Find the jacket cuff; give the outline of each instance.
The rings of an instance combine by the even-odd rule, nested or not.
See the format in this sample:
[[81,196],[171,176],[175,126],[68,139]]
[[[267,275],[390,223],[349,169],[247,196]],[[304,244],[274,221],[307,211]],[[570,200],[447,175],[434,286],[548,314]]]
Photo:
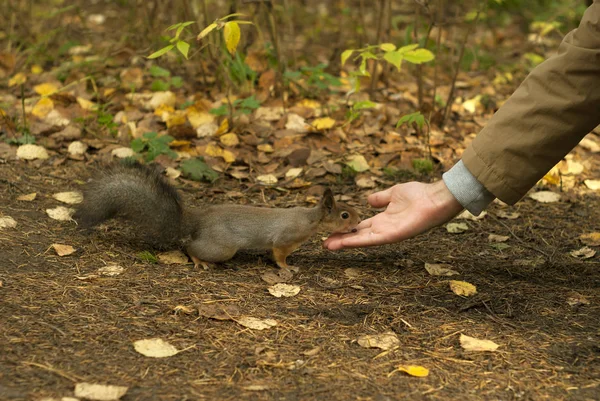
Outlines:
[[449,170],[443,174],[443,181],[453,195],[464,208],[474,215],[479,215],[496,197],[484,187],[467,168],[461,160]]

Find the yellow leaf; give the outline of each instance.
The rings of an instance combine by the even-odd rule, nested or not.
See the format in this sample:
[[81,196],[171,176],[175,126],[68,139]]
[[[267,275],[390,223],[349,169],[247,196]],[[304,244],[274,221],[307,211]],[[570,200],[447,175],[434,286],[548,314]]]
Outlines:
[[37,117],[42,118],[44,118],[48,113],[54,109],[54,106],[53,101],[49,98],[44,97],[39,100],[33,108],[32,110],[32,114]]
[[27,76],[23,73],[21,72],[16,74],[11,78],[9,79],[8,86],[10,87],[17,86],[23,84],[27,81]]
[[98,107],[97,106],[95,103],[83,98],[79,97],[76,98],[76,99],[78,103],[83,110],[94,110]]
[[300,107],[311,108],[315,109],[321,107],[321,104],[318,102],[314,100],[310,99],[304,99],[296,104],[296,106]]
[[116,89],[114,88],[107,88],[103,90],[103,93],[104,97],[108,97],[112,95],[112,94],[116,92]]
[[227,49],[232,54],[234,54],[239,43],[241,35],[240,29],[238,23],[234,21],[230,21],[225,23],[223,33]]
[[397,367],[397,371],[401,371],[415,377],[427,377],[429,374],[429,369],[426,368],[421,366],[415,365],[401,365]]
[[266,153],[270,153],[274,152],[274,151],[273,147],[269,144],[261,144],[257,146],[257,148],[258,150]]
[[394,44],[390,43],[382,43],[384,44],[380,44],[380,49],[384,51],[385,52],[393,51],[396,50],[396,46]]
[[207,112],[200,112],[193,110],[188,109],[188,113],[187,117],[191,125],[195,129],[204,124],[211,123],[214,121],[215,117],[214,115]]
[[222,159],[227,163],[231,163],[235,162],[236,158],[235,154],[232,152],[228,150],[223,150]]
[[165,121],[167,126],[167,128],[172,128],[171,127],[185,124],[187,120],[187,117],[185,111],[178,110],[167,117]]
[[580,235],[579,239],[586,245],[591,246],[600,246],[600,232],[591,232],[593,233],[589,233]]
[[224,119],[220,125],[218,129],[215,134],[215,136],[220,136],[228,132],[229,128],[228,120],[226,119]]
[[154,110],[154,114],[159,117],[160,117],[165,121],[171,113],[174,113],[175,109],[171,106],[167,104],[161,104]]
[[39,65],[36,64],[31,66],[31,73],[35,75],[38,75],[42,73],[43,72],[43,68]]
[[217,23],[213,23],[209,25],[204,29],[203,29],[197,37],[197,40],[201,40],[203,38],[207,35],[217,27]]
[[461,296],[469,296],[476,295],[477,291],[475,286],[467,282],[463,281],[450,280],[449,284],[451,289],[454,294]]
[[235,133],[229,133],[225,134],[220,137],[220,141],[224,146],[231,147],[237,146],[239,143],[239,139]]
[[216,145],[211,143],[206,146],[205,150],[205,154],[212,157],[221,157],[223,153],[223,149]]
[[315,120],[312,122],[312,126],[319,131],[329,129],[333,127],[335,125],[336,121],[333,119],[329,117],[322,117],[324,118],[319,118]]
[[34,86],[34,91],[40,95],[45,96],[51,95],[52,94],[58,90],[58,89],[55,85],[48,83],[45,83]]

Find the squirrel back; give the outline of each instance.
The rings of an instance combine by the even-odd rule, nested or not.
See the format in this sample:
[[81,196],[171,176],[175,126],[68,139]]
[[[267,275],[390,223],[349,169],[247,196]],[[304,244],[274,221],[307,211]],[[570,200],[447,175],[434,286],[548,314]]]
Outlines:
[[174,187],[165,180],[157,168],[148,167],[137,163],[130,163],[113,166],[100,172],[98,178],[94,178],[87,186],[84,192],[84,200],[77,209],[74,218],[82,228],[89,229],[105,221],[115,217],[122,217],[135,225],[135,230],[151,243],[160,248],[168,247],[182,240],[189,232],[182,223],[184,214],[179,195]]

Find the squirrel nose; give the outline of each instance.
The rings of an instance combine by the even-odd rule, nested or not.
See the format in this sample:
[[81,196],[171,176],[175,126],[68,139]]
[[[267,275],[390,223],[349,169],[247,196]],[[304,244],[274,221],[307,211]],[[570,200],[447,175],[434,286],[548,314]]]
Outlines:
[[358,231],[357,228],[353,228],[351,231],[352,233],[356,233]]

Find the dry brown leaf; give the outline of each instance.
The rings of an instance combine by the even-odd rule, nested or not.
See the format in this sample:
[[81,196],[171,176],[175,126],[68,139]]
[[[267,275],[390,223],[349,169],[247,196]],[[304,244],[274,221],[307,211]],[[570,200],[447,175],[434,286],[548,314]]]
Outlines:
[[280,283],[277,283],[268,288],[268,292],[272,295],[278,298],[283,297],[291,297],[296,295],[300,292],[301,288],[296,285]]
[[91,383],[87,383],[77,383],[74,390],[75,397],[99,401],[114,401],[118,400],[127,393],[128,387],[123,386],[107,385]]
[[474,221],[478,221],[483,219],[487,215],[487,211],[484,211],[480,214],[477,216],[474,215],[467,210],[465,210],[457,216],[456,219],[465,219]]
[[65,256],[73,254],[76,251],[75,248],[69,245],[59,244],[52,244],[53,249],[54,249],[58,256]]
[[570,252],[571,256],[572,256],[579,259],[588,259],[593,257],[596,253],[596,251],[592,249],[587,246],[586,246],[576,250]]
[[516,212],[508,212],[504,210],[499,210],[495,212],[495,213],[498,218],[512,220],[516,219],[520,217],[520,213]]
[[31,193],[29,194],[21,195],[17,197],[17,200],[22,201],[32,201],[36,199],[37,195],[37,193]]
[[58,206],[58,207],[51,209],[46,209],[46,212],[51,219],[62,221],[69,221],[73,219],[70,217],[74,214],[75,210],[71,208],[67,208],[63,206]]
[[17,226],[17,222],[11,217],[9,216],[3,216],[5,217],[0,217],[0,229],[9,228],[14,228]]
[[538,191],[540,192],[535,192],[529,195],[529,197],[541,203],[554,203],[559,201],[561,196],[557,193],[549,191]]
[[381,334],[367,335],[362,336],[358,338],[358,344],[365,348],[378,348],[384,350],[388,350],[398,346],[400,342],[396,334],[392,332],[386,332]]
[[466,297],[474,295],[477,293],[476,287],[472,284],[464,281],[450,280],[449,285],[452,292],[459,296],[466,296]]
[[136,351],[141,354],[148,357],[159,358],[169,357],[175,355],[180,352],[174,346],[167,342],[159,338],[153,338],[149,339],[136,340],[133,344]]
[[370,167],[367,161],[363,155],[352,155],[347,158],[346,165],[350,167],[355,171],[359,173],[367,171],[371,168]]
[[466,231],[470,229],[469,228],[467,224],[463,223],[448,223],[446,226],[446,230],[450,233],[461,233]]
[[230,147],[234,147],[237,146],[240,142],[238,136],[234,133],[230,133],[222,135],[219,139],[220,141],[224,146]]
[[596,180],[589,179],[585,180],[584,179],[584,184],[590,189],[596,191],[600,190],[600,180]]
[[496,243],[500,243],[508,241],[510,237],[508,236],[499,235],[495,234],[489,234],[488,237],[488,241],[491,242]]
[[248,316],[244,316],[235,320],[239,324],[245,327],[256,330],[264,330],[275,326],[279,323],[273,319],[259,319],[254,317]]
[[119,275],[124,272],[125,269],[121,266],[116,264],[109,264],[111,265],[104,266],[98,269],[97,272],[100,275],[107,276],[111,277]]
[[61,192],[53,194],[52,197],[57,200],[64,203],[69,204],[78,204],[82,202],[83,200],[83,194],[80,192],[75,191],[71,191],[69,192]]
[[80,141],[75,141],[71,143],[70,143],[68,147],[68,153],[74,156],[81,155],[85,154],[88,148],[88,145]]
[[277,184],[278,180],[276,176],[272,174],[266,174],[264,175],[260,175],[256,177],[257,181],[262,184],[265,185],[272,185]]
[[170,251],[161,253],[157,255],[159,261],[166,264],[187,264],[189,259],[186,254],[179,250]]
[[235,305],[224,305],[212,303],[213,304],[202,304],[198,306],[198,311],[199,315],[208,318],[218,320],[233,320],[241,314],[239,308]]
[[580,235],[579,240],[584,244],[588,246],[600,246],[600,232],[591,232],[593,233],[588,233]]
[[18,147],[17,152],[17,158],[27,160],[44,159],[48,159],[49,155],[47,151],[44,147],[37,145],[30,144],[26,144]]
[[472,337],[465,335],[461,333],[460,339],[460,343],[462,348],[468,351],[495,351],[499,346],[495,343],[489,340],[482,340]]
[[280,283],[287,282],[293,278],[293,274],[290,270],[284,269],[279,269],[275,272],[269,272],[265,273],[261,276],[262,280],[270,284],[275,284]]
[[452,266],[448,264],[433,264],[425,263],[425,268],[428,273],[433,276],[448,276],[459,275],[460,273],[452,269]]
[[122,159],[135,156],[135,152],[130,148],[126,147],[121,147],[114,149],[111,151],[111,155],[118,158]]

